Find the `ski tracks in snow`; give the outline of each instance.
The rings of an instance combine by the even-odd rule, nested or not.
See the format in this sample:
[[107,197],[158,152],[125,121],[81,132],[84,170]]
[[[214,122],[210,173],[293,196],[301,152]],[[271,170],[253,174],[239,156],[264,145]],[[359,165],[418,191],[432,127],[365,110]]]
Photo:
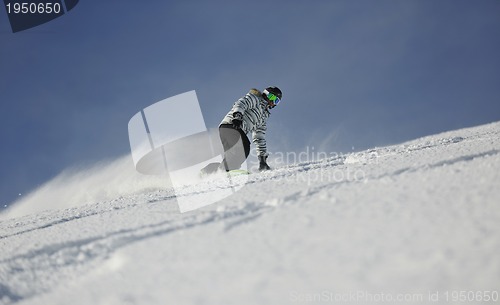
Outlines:
[[[405,175],[452,166],[482,158],[498,157],[500,149],[494,140],[499,138],[498,128],[489,128],[485,134],[468,134],[468,130],[449,133],[384,148],[377,148],[357,153],[283,167],[272,171],[251,175],[242,190],[216,204],[190,213],[180,214],[175,203],[175,196],[171,190],[162,190],[60,211],[50,211],[0,222],[0,242],[2,249],[0,256],[0,304],[12,304],[48,291],[61,284],[100,266],[116,252],[122,248],[148,239],[184,231],[192,228],[209,225],[221,225],[224,233],[252,223],[261,217],[284,206],[302,203],[312,203],[319,200],[335,203],[338,188],[366,183],[370,181],[394,181]],[[189,188],[182,196],[218,190]],[[449,149],[449,156],[445,159],[438,153],[434,158],[434,149]],[[348,172],[359,172],[361,176],[347,176]],[[480,151],[469,148],[482,146]],[[426,158],[415,158],[424,154]]]

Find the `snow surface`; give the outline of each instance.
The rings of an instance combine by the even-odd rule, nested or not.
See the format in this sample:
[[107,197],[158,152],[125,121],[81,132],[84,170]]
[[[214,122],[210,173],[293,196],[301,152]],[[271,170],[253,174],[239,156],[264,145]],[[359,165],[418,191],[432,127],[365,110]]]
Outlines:
[[[282,167],[270,172],[250,175],[248,182],[239,192],[217,203],[189,213],[180,214],[172,190],[158,188],[72,208],[49,210],[2,220],[0,224],[0,304],[283,304],[477,304],[450,299],[454,291],[500,291],[500,122],[487,125],[444,133],[393,146]],[[216,186],[208,190],[206,184],[186,187],[184,197],[217,190]]]

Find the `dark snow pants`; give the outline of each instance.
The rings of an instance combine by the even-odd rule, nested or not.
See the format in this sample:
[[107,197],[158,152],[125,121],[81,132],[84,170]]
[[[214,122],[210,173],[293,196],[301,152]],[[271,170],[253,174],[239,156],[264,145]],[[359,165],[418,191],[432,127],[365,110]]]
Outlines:
[[249,155],[250,151],[250,142],[248,138],[244,132],[240,129],[235,128],[233,125],[227,124],[223,124],[219,126],[219,133],[222,144],[224,151],[224,157],[222,162],[220,168],[227,171],[237,169],[239,169],[243,163]]

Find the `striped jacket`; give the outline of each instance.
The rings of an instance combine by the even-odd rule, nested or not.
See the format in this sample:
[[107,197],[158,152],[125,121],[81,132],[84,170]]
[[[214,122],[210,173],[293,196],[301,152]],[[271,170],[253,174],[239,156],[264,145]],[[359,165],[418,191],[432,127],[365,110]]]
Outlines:
[[233,117],[233,113],[239,112],[243,115],[242,129],[245,134],[252,132],[252,142],[256,145],[257,156],[268,156],[265,136],[267,128],[267,120],[270,115],[268,108],[268,103],[263,99],[260,91],[256,89],[251,89],[246,95],[235,102],[232,108],[224,118],[220,124],[232,124]]

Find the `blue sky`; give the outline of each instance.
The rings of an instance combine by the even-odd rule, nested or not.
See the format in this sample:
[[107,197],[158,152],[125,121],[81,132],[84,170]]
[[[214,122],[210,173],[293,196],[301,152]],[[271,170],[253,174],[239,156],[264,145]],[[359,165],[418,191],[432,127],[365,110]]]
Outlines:
[[129,152],[127,125],[129,119],[139,110],[165,98],[194,89],[197,93],[207,126],[216,127],[234,101],[253,87],[279,86],[283,92],[283,103],[274,109],[269,123],[268,144],[270,151],[300,151],[311,145],[330,152],[345,152],[396,143],[426,135],[500,120],[500,0],[455,0],[259,1],[184,1],[82,1],[67,14],[41,26],[12,34],[4,8],[0,14],[0,98],[2,118],[0,122],[0,206],[7,204],[53,177],[66,168],[117,157]]

